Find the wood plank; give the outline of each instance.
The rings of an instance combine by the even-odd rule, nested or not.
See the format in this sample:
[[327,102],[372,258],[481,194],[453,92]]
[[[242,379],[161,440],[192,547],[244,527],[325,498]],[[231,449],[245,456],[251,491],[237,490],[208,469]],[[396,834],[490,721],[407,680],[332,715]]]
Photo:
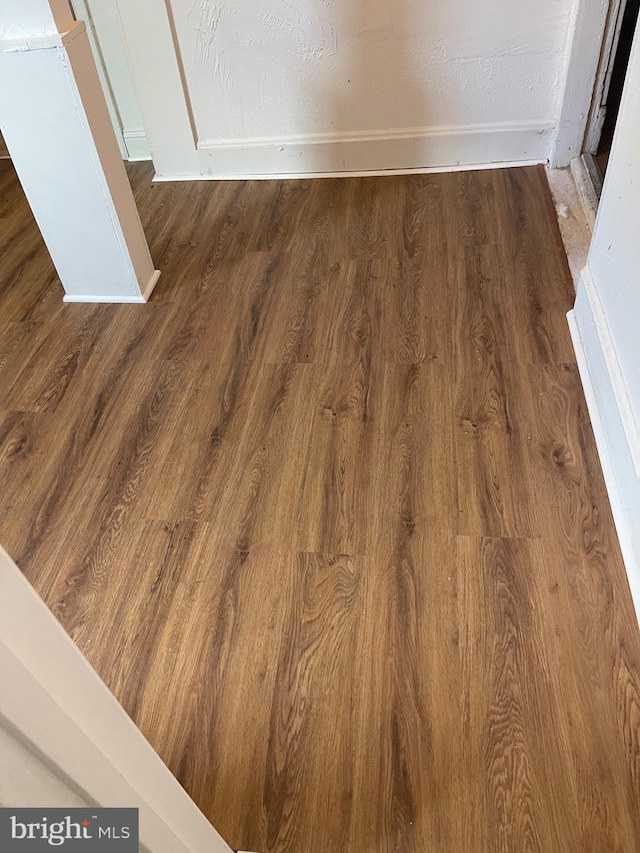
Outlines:
[[458,537],[458,565],[463,683],[464,774],[465,799],[476,806],[465,815],[462,849],[506,850],[580,850],[572,833],[564,834],[579,810],[574,781],[566,764],[568,724],[556,666],[554,637],[546,631],[544,609],[547,602],[541,592],[540,574],[543,563],[539,540]]

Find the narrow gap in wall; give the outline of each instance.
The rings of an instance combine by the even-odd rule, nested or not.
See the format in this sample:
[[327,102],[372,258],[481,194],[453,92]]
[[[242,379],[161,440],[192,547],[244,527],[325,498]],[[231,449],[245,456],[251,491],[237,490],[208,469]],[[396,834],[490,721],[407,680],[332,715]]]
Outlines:
[[603,180],[606,172],[614,133],[619,111],[630,54],[640,7],[640,0],[627,0],[618,44],[614,61],[606,103],[606,115],[598,149],[594,159],[601,180]]

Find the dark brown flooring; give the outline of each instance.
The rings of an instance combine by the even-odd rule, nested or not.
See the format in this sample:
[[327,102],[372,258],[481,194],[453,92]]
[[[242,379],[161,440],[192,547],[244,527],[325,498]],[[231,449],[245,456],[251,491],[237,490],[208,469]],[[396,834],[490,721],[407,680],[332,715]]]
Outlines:
[[233,847],[265,853],[402,853],[637,852],[640,848],[640,640],[565,319],[571,300],[566,267],[541,169],[536,168],[412,177],[241,183],[151,184],[148,165],[130,171],[161,281],[148,306],[62,305],[61,290],[8,162],[0,165],[0,335],[0,539],[184,786]]
[[609,145],[600,150],[594,158],[598,168],[601,180],[604,181],[604,179],[608,165],[611,149],[610,143]]

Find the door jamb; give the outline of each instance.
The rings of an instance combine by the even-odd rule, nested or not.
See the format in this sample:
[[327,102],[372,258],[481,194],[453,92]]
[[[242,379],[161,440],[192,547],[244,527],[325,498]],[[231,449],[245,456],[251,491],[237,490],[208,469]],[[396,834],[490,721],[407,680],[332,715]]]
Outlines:
[[115,0],[121,22],[125,48],[157,177],[168,175],[191,177],[201,173],[196,143],[196,138],[182,72],[179,46],[169,3],[164,0]]
[[614,0],[608,0],[604,3],[599,0],[574,0],[569,30],[569,46],[565,63],[564,82],[556,135],[550,155],[550,165],[555,168],[566,166],[582,153],[589,116],[609,17]]
[[106,71],[104,60],[97,39],[93,19],[85,0],[68,0],[75,19],[85,21],[87,34],[104,94],[119,149],[123,160],[128,160],[129,156],[124,138],[122,124],[113,93]]
[[587,123],[584,151],[593,154],[597,153],[605,117],[606,101],[611,81],[611,77],[626,7],[628,0],[612,0],[607,17],[607,22],[591,107]]

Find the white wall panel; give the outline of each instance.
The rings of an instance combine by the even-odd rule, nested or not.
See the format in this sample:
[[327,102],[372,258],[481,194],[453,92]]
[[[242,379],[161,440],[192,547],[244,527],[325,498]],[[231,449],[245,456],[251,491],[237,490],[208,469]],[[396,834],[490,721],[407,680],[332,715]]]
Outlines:
[[[433,167],[543,160],[548,156],[561,100],[573,0],[486,0],[482,3],[461,0],[169,0],[118,0],[158,174],[163,177],[252,175]],[[164,17],[162,41],[143,31],[143,21],[151,21],[155,33]],[[421,141],[413,147],[393,141],[410,137]],[[167,47],[166,33],[171,36],[172,50]]]
[[412,0],[377,0],[373,3],[349,0],[222,0],[172,0],[175,25],[200,145],[209,140],[441,126],[473,125],[478,123],[549,119],[555,115],[560,71],[570,6],[569,0],[544,0],[535,4],[497,0],[491,4],[437,1],[429,3]]

